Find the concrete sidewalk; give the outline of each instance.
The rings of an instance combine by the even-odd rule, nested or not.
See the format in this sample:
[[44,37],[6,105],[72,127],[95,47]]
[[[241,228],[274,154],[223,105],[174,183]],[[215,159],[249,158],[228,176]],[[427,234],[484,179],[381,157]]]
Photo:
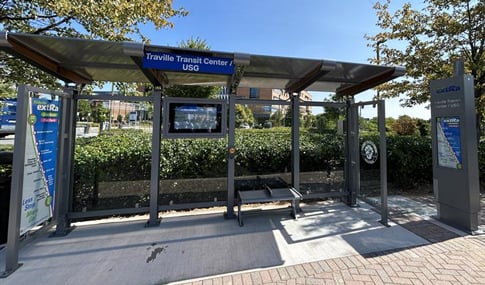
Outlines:
[[[49,238],[48,233],[39,236],[21,249],[20,261],[24,265],[6,279],[0,279],[0,284],[164,284],[169,283],[190,284],[418,284],[485,284],[485,236],[469,236],[411,211],[392,207],[391,217],[396,221],[386,227],[378,223],[380,216],[364,203],[359,208],[350,208],[342,203],[327,201],[303,205],[304,213],[297,221],[291,219],[287,207],[277,211],[262,211],[258,209],[245,215],[245,227],[238,227],[236,220],[224,220],[221,213],[200,212],[196,215],[174,216],[165,215],[160,227],[143,228],[146,217],[139,219],[116,219],[79,223],[74,231],[64,238]],[[401,205],[419,203],[411,207],[424,208],[423,202],[399,198],[390,197],[389,204],[395,202]],[[0,254],[0,269],[4,269],[5,249]]]
[[[433,197],[419,197],[412,199],[399,196],[389,197],[390,216],[392,220],[411,232],[427,240],[430,243],[398,249],[326,259],[289,266],[284,266],[261,270],[256,270],[176,283],[189,285],[244,284],[485,284],[485,235],[471,236],[433,220],[432,217],[436,215]],[[482,210],[479,217],[482,231],[485,224],[485,197],[481,197]]]

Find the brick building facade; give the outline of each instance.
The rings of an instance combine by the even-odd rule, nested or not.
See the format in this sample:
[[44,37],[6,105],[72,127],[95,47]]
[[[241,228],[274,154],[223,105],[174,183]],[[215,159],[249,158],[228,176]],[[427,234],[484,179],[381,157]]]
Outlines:
[[[237,95],[246,98],[250,99],[273,100],[289,100],[289,94],[280,89],[256,88],[246,88],[238,88]],[[255,105],[251,104],[247,106],[251,109],[256,120],[261,123],[270,119],[271,115],[279,111],[286,115],[287,110],[289,106],[285,105]],[[312,101],[312,94],[306,91],[301,91],[300,97],[302,101]],[[301,113],[305,112],[307,113],[311,113],[311,107],[302,106],[300,110]]]

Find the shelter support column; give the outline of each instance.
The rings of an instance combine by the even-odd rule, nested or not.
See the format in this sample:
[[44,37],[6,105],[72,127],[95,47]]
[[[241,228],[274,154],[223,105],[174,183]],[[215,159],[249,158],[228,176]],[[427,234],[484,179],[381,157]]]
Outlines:
[[67,89],[64,97],[61,98],[61,111],[60,123],[58,152],[57,159],[57,168],[58,174],[56,177],[56,181],[55,208],[54,206],[55,214],[56,230],[52,236],[66,236],[70,231],[70,224],[67,218],[72,196],[73,178],[74,143],[77,105],[77,100],[73,98],[77,95],[77,90]]
[[380,136],[379,144],[380,162],[380,174],[381,196],[381,221],[380,221],[383,225],[388,226],[388,209],[387,196],[388,192],[387,185],[387,145],[386,138],[385,115],[385,100],[378,100],[378,125]]
[[12,169],[17,170],[12,173],[12,179],[9,214],[6,252],[5,271],[0,276],[3,278],[8,276],[22,265],[18,263],[19,251],[19,244],[21,216],[23,182],[24,170],[26,135],[27,115],[26,117],[29,101],[29,95],[25,85],[20,85],[18,89],[16,116],[14,152]]
[[229,94],[229,114],[228,137],[228,147],[227,151],[228,159],[228,165],[227,188],[227,207],[225,215],[226,218],[234,218],[235,185],[235,157],[236,153],[235,140],[235,110],[236,94]]
[[154,90],[153,103],[153,115],[152,138],[152,156],[151,167],[150,190],[149,218],[147,222],[148,227],[154,226],[158,226],[160,224],[160,220],[158,216],[158,200],[160,184],[160,152],[161,143],[160,145],[161,135],[161,95],[162,91],[159,87]]
[[298,191],[300,191],[300,154],[299,141],[300,133],[299,129],[300,123],[300,115],[299,117],[300,109],[300,102],[299,100],[300,96],[300,92],[291,94],[292,123],[292,132],[291,130],[292,144],[291,168],[292,172],[291,176],[292,178],[292,186]]
[[349,206],[357,206],[357,197],[359,193],[360,189],[360,167],[359,144],[359,136],[358,113],[358,106],[354,104],[354,98],[347,100],[347,138],[346,157],[348,172],[347,170],[348,177],[345,178],[349,180],[347,184],[349,193],[347,202]]
[[[71,104],[70,109],[72,110],[71,117],[71,131],[70,129],[71,138],[69,142],[70,154],[70,159],[68,165],[69,173],[68,178],[69,176],[68,183],[66,180],[65,184],[68,188],[68,196],[63,198],[68,199],[68,204],[65,205],[66,215],[73,210],[74,184],[74,165],[75,149],[76,127],[77,119],[78,101],[77,97],[81,91],[73,90],[72,96],[76,100],[71,100]],[[66,226],[70,227],[70,221],[67,222]]]

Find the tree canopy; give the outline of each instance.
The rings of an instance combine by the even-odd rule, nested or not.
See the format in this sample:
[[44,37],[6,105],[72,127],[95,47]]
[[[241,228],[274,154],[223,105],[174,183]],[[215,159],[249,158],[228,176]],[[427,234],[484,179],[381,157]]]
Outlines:
[[[12,32],[16,32],[58,36],[109,40],[113,41],[130,40],[140,40],[144,42],[149,41],[141,30],[141,24],[151,24],[157,29],[173,26],[172,17],[187,15],[187,11],[182,8],[174,9],[172,5],[173,0],[157,0],[153,1],[135,0],[121,0],[117,1],[107,0],[34,0],[24,1],[0,0],[0,28]],[[28,83],[32,85],[54,88],[58,85],[55,78],[0,51],[0,83]]]
[[0,82],[0,98],[11,98],[16,97],[16,91],[14,87],[10,84],[4,84]]
[[410,117],[406,115],[402,115],[396,120],[394,122],[391,127],[391,128],[396,134],[401,135],[415,135],[417,130],[417,128],[416,121]]
[[415,4],[406,3],[399,9],[392,11],[390,7],[391,0],[377,1],[374,7],[377,12],[377,26],[382,30],[374,35],[365,36],[371,43],[367,44],[376,50],[376,58],[371,59],[372,63],[402,65],[406,67],[407,77],[400,81],[395,81],[381,85],[378,89],[382,97],[397,97],[404,94],[408,97],[403,101],[403,106],[411,106],[428,101],[430,96],[429,89],[429,81],[434,79],[450,77],[453,75],[453,64],[458,59],[464,59],[466,72],[474,76],[475,80],[475,96],[477,100],[477,108],[481,113],[485,108],[484,100],[485,86],[485,0],[425,0],[420,3],[412,2]]
[[252,126],[254,125],[255,121],[253,114],[250,108],[246,106],[240,104],[236,104],[235,106],[236,120],[236,125],[237,127],[241,127],[245,125]]

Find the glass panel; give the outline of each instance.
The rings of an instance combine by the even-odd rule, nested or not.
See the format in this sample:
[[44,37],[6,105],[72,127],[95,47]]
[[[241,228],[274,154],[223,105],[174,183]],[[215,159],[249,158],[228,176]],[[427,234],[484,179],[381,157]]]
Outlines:
[[315,198],[337,196],[344,191],[344,151],[345,149],[343,129],[343,118],[345,118],[345,108],[325,107],[306,107],[302,106],[300,112],[300,118],[301,122],[300,127],[300,192],[305,196]]
[[286,125],[285,121],[287,114],[287,106],[255,104],[249,104],[244,107],[250,110],[254,118],[254,123],[251,128],[244,127],[244,124],[238,124],[236,131],[236,143],[235,190],[235,197],[237,197],[237,191],[258,190],[263,190],[267,186],[274,188],[282,188],[287,187],[291,182],[291,131],[290,127]]
[[161,143],[161,180],[159,200],[159,205],[169,205],[189,203],[227,201],[227,139],[222,139],[164,139]]
[[372,202],[373,204],[378,205],[380,204],[381,189],[380,176],[380,169],[379,136],[377,111],[377,106],[370,105],[366,105],[363,107],[359,107],[359,141],[360,163],[360,197]]
[[145,102],[130,102],[92,100],[78,100],[74,170],[73,211],[87,211],[143,207],[149,205],[151,158],[151,120],[150,104]]

